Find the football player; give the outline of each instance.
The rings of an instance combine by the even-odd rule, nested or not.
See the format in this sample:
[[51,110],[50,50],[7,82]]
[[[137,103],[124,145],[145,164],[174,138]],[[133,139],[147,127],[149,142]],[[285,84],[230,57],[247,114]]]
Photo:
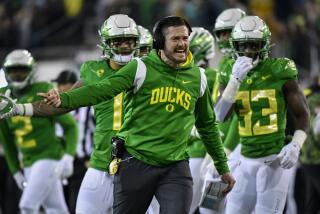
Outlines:
[[[82,214],[89,213],[111,213],[113,202],[113,176],[109,175],[109,166],[111,159],[111,139],[118,132],[122,125],[124,116],[124,101],[125,93],[120,93],[112,99],[93,106],[96,119],[96,126],[94,134],[94,145],[90,160],[90,165],[82,182],[77,200],[76,213]],[[99,82],[104,79],[113,75],[122,67],[128,63],[137,54],[139,46],[139,34],[137,26],[133,19],[124,14],[117,14],[109,17],[103,24],[99,32],[101,40],[101,48],[103,52],[103,58],[99,60],[86,61],[81,67],[80,72],[80,82],[76,83],[76,87]]]
[[138,56],[140,57],[147,56],[150,52],[152,49],[152,44],[153,38],[149,30],[145,28],[142,26],[138,25],[139,35],[140,35],[139,44],[139,52]]
[[[239,130],[241,147],[240,164],[235,170],[234,175],[237,180],[234,190],[230,193],[226,207],[226,214],[232,214],[236,213],[243,214],[252,212],[265,214],[270,213],[283,213],[289,182],[288,174],[291,167],[295,165],[298,159],[300,150],[307,136],[305,131],[307,130],[309,121],[309,113],[305,98],[297,83],[297,77],[298,73],[294,62],[286,58],[270,58],[269,54],[271,46],[271,32],[263,20],[256,16],[247,16],[238,21],[232,31],[230,40],[235,60],[227,63],[221,73],[221,83],[225,85],[225,89],[215,106],[215,110],[218,120],[222,121],[228,116],[229,110],[234,110],[238,116]],[[291,142],[285,145],[286,110],[287,106],[291,109],[296,121],[296,128]]]
[[[232,52],[229,41],[230,36],[233,28],[238,21],[246,15],[244,11],[238,8],[231,8],[223,11],[217,18],[215,22],[215,26],[213,32],[214,32],[215,40],[217,44],[219,49],[223,54],[223,56],[219,64],[218,71],[222,71],[227,62],[232,59]],[[228,120],[222,123],[219,123],[219,128],[221,132],[223,140],[226,153],[229,154],[235,149],[239,141],[238,128],[237,121],[237,117],[234,113]]]
[[[38,213],[41,205],[47,213],[68,213],[68,211],[63,194],[61,180],[70,176],[73,171],[73,157],[75,153],[78,131],[76,122],[70,114],[64,114],[66,115],[41,118],[34,118],[26,116],[18,116],[5,119],[0,122],[1,131],[4,138],[3,142],[6,160],[17,184],[23,192],[19,205],[21,213],[30,214]],[[17,100],[17,103],[34,101],[39,100],[37,93],[43,91],[47,91],[51,89],[52,85],[46,82],[34,82],[35,62],[29,51],[18,49],[11,52],[6,56],[3,67],[8,84],[8,86],[0,89],[0,93],[6,93],[8,96],[12,90],[12,97]],[[60,124],[64,132],[65,145],[62,144],[55,135],[55,122]],[[20,162],[20,154],[22,158],[22,162]]]

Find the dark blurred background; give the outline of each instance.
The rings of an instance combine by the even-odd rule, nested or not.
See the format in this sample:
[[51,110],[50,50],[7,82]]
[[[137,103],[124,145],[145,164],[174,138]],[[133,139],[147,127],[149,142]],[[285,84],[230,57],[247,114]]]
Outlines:
[[151,30],[155,22],[160,18],[167,15],[179,15],[185,17],[192,26],[201,26],[212,31],[216,17],[222,10],[232,7],[239,7],[243,9],[250,15],[257,15],[266,21],[270,28],[273,36],[273,56],[293,58],[299,68],[301,80],[310,81],[319,74],[320,20],[320,0],[86,0],[0,0],[0,59],[3,63],[4,56],[10,51],[17,48],[29,49],[38,62],[59,60],[63,62],[70,60],[75,62],[74,67],[86,60],[100,55],[95,45],[99,43],[98,31],[104,20],[112,14],[121,13],[127,14],[139,24]]

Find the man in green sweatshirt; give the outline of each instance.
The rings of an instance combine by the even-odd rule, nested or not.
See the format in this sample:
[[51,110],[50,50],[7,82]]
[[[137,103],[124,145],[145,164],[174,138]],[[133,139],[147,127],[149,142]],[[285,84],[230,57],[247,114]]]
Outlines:
[[[127,161],[121,162],[114,179],[114,213],[145,213],[154,195],[155,195],[160,205],[160,209],[166,213],[189,213],[192,196],[192,180],[188,164],[187,143],[193,124],[195,124],[209,154],[213,157],[215,165],[222,178],[228,185],[224,192],[230,192],[235,182],[228,169],[226,156],[223,150],[213,110],[210,92],[207,86],[206,78],[203,70],[194,65],[192,57],[188,47],[188,39],[191,29],[188,23],[180,17],[171,16],[163,18],[156,23],[154,30],[154,50],[145,58],[133,60],[113,75],[95,84],[88,85],[62,94],[50,93],[41,93],[47,103],[56,107],[73,109],[83,106],[94,105],[112,98],[123,91],[127,91],[128,101],[124,124],[116,135],[125,141],[125,151],[120,158]],[[24,104],[19,106],[15,105],[11,114],[22,114],[26,112],[30,115],[41,109],[49,109],[54,107],[43,105]],[[21,111],[21,106],[27,110]]]

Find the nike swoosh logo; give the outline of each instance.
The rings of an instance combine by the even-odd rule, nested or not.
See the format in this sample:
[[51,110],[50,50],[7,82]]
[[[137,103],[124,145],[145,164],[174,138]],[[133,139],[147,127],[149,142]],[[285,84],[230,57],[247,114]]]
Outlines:
[[271,76],[272,75],[268,75],[266,76],[262,76],[261,79],[264,80],[265,80]]
[[188,81],[182,80],[183,85],[184,84],[191,83],[193,81]]

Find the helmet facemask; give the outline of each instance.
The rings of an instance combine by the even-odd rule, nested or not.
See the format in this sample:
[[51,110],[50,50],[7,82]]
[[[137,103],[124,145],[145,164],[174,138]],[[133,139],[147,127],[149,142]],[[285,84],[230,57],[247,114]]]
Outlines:
[[244,11],[238,8],[230,8],[225,10],[224,10],[217,18],[215,22],[215,26],[213,30],[214,36],[220,50],[224,55],[231,56],[232,51],[230,45],[229,40],[233,28],[239,20],[245,16],[246,14]]
[[138,56],[141,57],[146,56],[151,52],[153,43],[153,38],[149,30],[139,25],[138,28],[140,36],[139,43],[139,47]]
[[20,90],[24,88],[29,84],[30,84],[33,78],[34,72],[34,60],[30,53],[26,50],[15,50],[8,54],[6,58],[3,66],[5,73],[6,77],[10,87],[17,90]]
[[258,63],[259,60],[263,60],[268,57],[271,47],[271,33],[268,27],[263,20],[256,16],[247,16],[242,19],[237,23],[232,32],[230,40],[230,44],[233,52],[233,57],[236,58],[239,56],[246,56],[252,58],[254,63]]
[[131,18],[126,15],[121,14],[117,14],[109,17],[104,23],[99,32],[101,39],[101,43],[100,48],[102,49],[104,58],[110,59],[121,65],[127,64],[130,60],[136,56],[139,46],[138,42],[139,38],[139,35],[137,27],[135,23]]
[[217,43],[220,50],[223,54],[229,54],[231,53],[231,49],[230,45],[229,40],[232,30],[232,28],[230,28],[226,29],[214,30],[214,36],[216,43]]
[[103,57],[105,57],[112,60],[121,65],[127,64],[132,58],[136,56],[136,53],[138,49],[138,42],[136,37],[119,37],[115,38],[111,38],[107,40],[104,41],[104,47],[103,51],[104,53]]

